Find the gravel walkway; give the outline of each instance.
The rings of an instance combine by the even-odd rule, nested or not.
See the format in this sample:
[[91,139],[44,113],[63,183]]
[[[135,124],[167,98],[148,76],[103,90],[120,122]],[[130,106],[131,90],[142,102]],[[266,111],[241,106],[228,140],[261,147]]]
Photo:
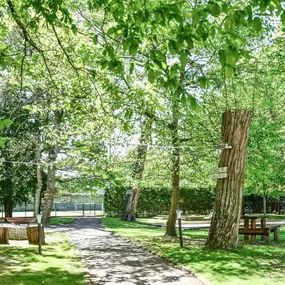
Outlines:
[[74,244],[80,251],[83,258],[85,259],[86,265],[91,276],[91,284],[102,285],[100,284],[113,285],[176,285],[203,285],[200,281],[185,271],[170,265],[164,260],[149,253],[131,243],[129,243],[123,239],[107,231],[101,226],[99,218],[81,218],[72,224],[53,227],[49,227],[48,231],[58,231],[66,233]]

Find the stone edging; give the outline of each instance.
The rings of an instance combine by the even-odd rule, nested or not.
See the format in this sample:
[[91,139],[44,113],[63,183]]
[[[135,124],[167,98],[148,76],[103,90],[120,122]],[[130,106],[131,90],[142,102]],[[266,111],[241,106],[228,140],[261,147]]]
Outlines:
[[150,249],[141,243],[132,241],[118,234],[111,230],[105,228],[103,224],[101,224],[104,228],[104,230],[110,232],[113,236],[118,237],[122,239],[128,243],[131,243],[136,246],[148,252],[149,253],[154,255],[166,261],[172,265],[187,272],[198,280],[204,285],[212,285],[212,283],[203,276],[195,271],[168,258]]

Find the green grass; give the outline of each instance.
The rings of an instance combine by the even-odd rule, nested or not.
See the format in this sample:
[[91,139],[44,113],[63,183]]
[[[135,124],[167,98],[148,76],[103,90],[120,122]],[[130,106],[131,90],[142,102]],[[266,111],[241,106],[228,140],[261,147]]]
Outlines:
[[164,229],[145,225],[138,223],[123,222],[118,219],[112,218],[106,218],[102,221],[106,227],[119,234],[132,240],[140,242],[166,257],[197,271],[215,284],[228,285],[266,285],[270,284],[281,285],[285,284],[285,227],[281,228],[279,242],[268,245],[261,244],[247,245],[240,249],[226,251],[224,250],[215,251],[205,250],[203,244],[208,234],[207,230],[193,230],[183,231],[183,235],[189,239],[185,239],[184,247],[180,249],[178,239],[170,239],[164,237]]
[[42,247],[43,254],[39,255],[37,252],[37,246],[26,245],[24,246],[0,246],[0,284],[7,285],[40,285],[38,284],[53,285],[57,284],[64,285],[81,285],[85,284],[83,267],[79,258],[76,254],[72,246],[69,244],[64,235],[54,234],[48,234],[54,239],[49,244]]
[[51,225],[66,224],[72,223],[75,219],[73,218],[52,218],[51,217],[50,222],[49,224]]
[[[61,217],[55,217],[50,219],[50,225],[66,224],[72,223],[75,219],[73,218],[65,217],[59,218]],[[0,219],[0,223],[7,223],[5,219]]]
[[272,214],[268,215],[268,220],[285,220],[285,215],[279,215]]

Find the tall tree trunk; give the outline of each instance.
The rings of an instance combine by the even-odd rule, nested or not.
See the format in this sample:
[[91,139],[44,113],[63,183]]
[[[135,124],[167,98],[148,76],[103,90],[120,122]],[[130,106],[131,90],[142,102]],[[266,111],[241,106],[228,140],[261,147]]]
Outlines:
[[41,149],[39,144],[37,151],[37,186],[35,194],[34,209],[34,216],[36,217],[40,212],[40,205],[41,195],[43,183],[41,168]]
[[4,208],[5,218],[12,217],[13,207],[13,203],[12,196],[8,195],[6,196],[4,196],[3,202]]
[[56,190],[55,188],[56,168],[55,162],[56,162],[57,155],[58,151],[58,146],[54,146],[49,148],[49,156],[48,162],[49,160],[47,175],[47,187],[46,191],[44,195],[43,209],[42,216],[42,223],[47,224],[49,223],[55,194]]
[[142,122],[141,127],[141,135],[139,140],[139,144],[137,150],[137,156],[136,161],[134,165],[133,171],[133,175],[132,175],[135,182],[132,188],[132,191],[130,199],[128,199],[123,216],[121,218],[122,220],[135,221],[136,217],[138,200],[139,200],[140,190],[138,183],[138,182],[142,180],[144,170],[147,151],[147,146],[146,144],[148,140],[150,125],[149,127],[150,120],[146,120]]
[[267,210],[266,209],[267,205],[266,200],[266,193],[264,190],[263,197],[263,214],[266,215]]
[[171,204],[170,211],[167,222],[166,227],[166,235],[177,236],[176,229],[176,222],[177,214],[176,212],[178,204],[179,195],[180,173],[180,151],[179,147],[178,126],[178,108],[177,103],[173,103],[173,112],[172,116],[173,116],[171,127],[170,127],[172,135],[172,183]]
[[222,128],[222,143],[232,146],[232,149],[223,149],[220,158],[219,167],[227,167],[228,174],[226,179],[217,179],[216,192],[216,196],[213,214],[209,234],[206,243],[206,248],[217,249],[237,248],[239,244],[239,237],[238,233],[241,213],[242,199],[242,193],[244,185],[244,174],[246,151],[248,141],[250,125],[252,117],[251,111],[243,110],[230,110],[223,113]]

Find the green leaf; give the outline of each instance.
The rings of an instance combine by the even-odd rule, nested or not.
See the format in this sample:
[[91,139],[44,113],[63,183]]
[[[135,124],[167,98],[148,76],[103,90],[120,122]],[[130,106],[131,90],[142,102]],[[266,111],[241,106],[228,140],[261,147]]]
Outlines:
[[0,120],[0,130],[1,130],[6,127],[10,126],[13,122],[12,120],[8,119],[3,119],[5,120]]
[[193,40],[192,37],[188,36],[189,37],[185,38],[185,40],[187,43],[187,45],[188,49],[192,49],[194,46]]
[[183,106],[186,107],[187,105],[187,98],[185,93],[183,93],[180,95],[180,99]]
[[129,49],[130,45],[131,42],[129,38],[128,38],[124,40],[123,39],[122,45],[123,43],[123,49],[125,52]]
[[108,52],[109,57],[113,59],[115,56],[114,50],[112,46],[108,45],[106,48],[107,54]]
[[206,86],[207,81],[205,76],[202,76],[198,78],[198,81],[201,88],[205,88]]
[[253,27],[255,31],[259,32],[262,28],[262,23],[260,19],[261,18],[255,17],[252,22]]
[[188,61],[188,56],[186,52],[182,52],[180,55],[180,62],[182,67],[185,67]]
[[98,35],[94,35],[92,38],[94,44],[97,45],[98,43]]
[[57,18],[56,14],[54,13],[50,14],[46,14],[46,19],[48,23],[53,23]]
[[130,74],[132,74],[134,70],[134,65],[133,61],[130,65],[130,69],[129,70]]
[[227,64],[232,65],[230,66],[235,67],[236,65],[237,60],[238,62],[239,56],[239,55],[237,51],[236,50],[232,50],[228,52],[226,56],[226,60]]
[[138,49],[138,45],[139,46],[137,42],[131,42],[130,46],[129,47],[129,53],[132,55],[136,55]]
[[76,25],[74,24],[72,24],[71,27],[72,32],[75,34],[77,33],[78,29]]
[[224,66],[226,63],[226,54],[225,50],[220,50],[219,53],[219,60],[221,65]]
[[5,146],[5,140],[4,139],[0,137],[0,148],[4,148]]
[[148,80],[152,85],[154,82],[155,78],[155,74],[153,70],[149,70],[148,73]]
[[200,111],[200,105],[198,103],[197,99],[192,96],[190,96],[190,100],[191,108],[196,111]]
[[179,52],[179,48],[176,42],[172,40],[170,40],[168,44],[168,46],[169,52],[173,55],[177,54]]
[[270,3],[270,0],[262,0],[260,3],[260,10],[262,13],[266,11],[266,9]]
[[209,7],[210,14],[215,17],[218,17],[220,15],[221,11],[220,6],[216,3],[212,3],[214,4],[209,4],[208,9]]
[[229,65],[226,65],[225,69],[225,73],[227,78],[232,78],[233,76],[233,67]]
[[283,11],[283,13],[281,15],[281,20],[284,27],[285,25],[285,11]]

